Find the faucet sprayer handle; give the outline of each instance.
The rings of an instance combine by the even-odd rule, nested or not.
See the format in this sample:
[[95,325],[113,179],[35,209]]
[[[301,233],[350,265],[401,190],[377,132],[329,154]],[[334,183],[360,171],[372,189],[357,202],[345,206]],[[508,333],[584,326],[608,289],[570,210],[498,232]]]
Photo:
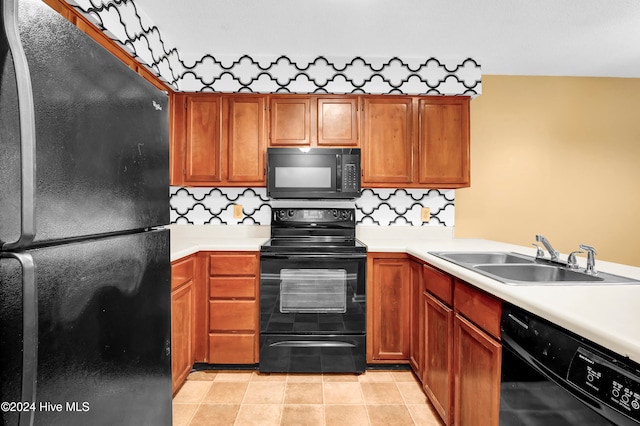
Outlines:
[[580,244],[579,247],[582,250],[584,250],[588,252],[592,252],[595,255],[597,255],[597,253],[596,249],[592,246],[587,245],[583,244]]
[[544,252],[543,250],[538,244],[532,243],[532,247],[533,246],[537,248],[536,257],[537,258],[543,258],[544,256]]
[[585,271],[588,274],[595,275],[598,273],[595,269],[595,256],[597,252],[593,246],[586,245],[584,244],[580,244],[579,247],[581,250],[585,250],[587,253],[587,265]]

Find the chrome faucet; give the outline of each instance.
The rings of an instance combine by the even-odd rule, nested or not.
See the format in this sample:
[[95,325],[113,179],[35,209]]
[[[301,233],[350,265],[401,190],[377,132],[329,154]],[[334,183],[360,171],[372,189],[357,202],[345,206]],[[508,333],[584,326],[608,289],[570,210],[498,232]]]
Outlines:
[[559,260],[559,252],[552,247],[548,240],[544,236],[540,235],[536,235],[536,241],[542,243],[545,247],[549,253],[550,257],[550,260],[554,262],[558,262]]
[[567,267],[571,269],[578,269],[579,267],[578,262],[577,264],[576,254],[580,254],[585,253],[582,251],[574,251],[569,254],[567,261]]
[[587,265],[585,271],[585,273],[592,275],[597,275],[597,271],[595,269],[595,256],[597,253],[594,247],[588,245],[580,244],[579,248],[587,252]]

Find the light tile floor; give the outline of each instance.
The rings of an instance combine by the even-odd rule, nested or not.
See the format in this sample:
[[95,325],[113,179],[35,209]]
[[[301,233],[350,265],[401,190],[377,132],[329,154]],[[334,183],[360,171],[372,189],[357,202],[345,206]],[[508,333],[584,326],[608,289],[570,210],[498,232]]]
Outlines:
[[173,399],[173,426],[228,425],[250,425],[269,426],[273,425],[318,426],[340,425],[405,426],[413,425],[442,426],[437,414],[423,392],[420,383],[411,371],[377,371],[368,371],[362,375],[342,374],[261,374],[255,371],[203,371],[191,373],[186,382]]

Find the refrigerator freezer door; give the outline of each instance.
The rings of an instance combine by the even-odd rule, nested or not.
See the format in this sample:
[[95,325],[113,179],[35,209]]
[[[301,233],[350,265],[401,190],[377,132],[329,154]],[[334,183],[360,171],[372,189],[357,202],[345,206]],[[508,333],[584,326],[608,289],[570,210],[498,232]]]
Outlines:
[[[169,230],[159,230],[120,236],[109,237],[30,250],[22,254],[32,256],[35,267],[37,298],[37,359],[34,409],[25,411],[22,416],[34,415],[34,424],[85,425],[96,424],[171,425],[170,297]],[[30,319],[23,311],[23,297],[34,297],[23,291],[21,264],[13,258],[0,258],[0,393],[3,401],[26,402],[21,394],[23,387],[29,388],[32,383],[22,383],[23,346],[29,352],[29,336],[23,336],[23,318]],[[17,425],[19,412],[4,411],[2,424]]]
[[[34,105],[36,158],[35,183],[35,243],[146,228],[169,223],[168,102],[166,93],[158,90],[41,1],[37,0],[20,0],[18,10],[18,28],[29,71]],[[4,31],[0,31],[0,174],[0,245],[17,241],[21,226],[21,140],[20,123],[28,112],[19,111],[16,78],[24,78],[21,72],[17,76],[13,58],[18,54],[11,51]]]

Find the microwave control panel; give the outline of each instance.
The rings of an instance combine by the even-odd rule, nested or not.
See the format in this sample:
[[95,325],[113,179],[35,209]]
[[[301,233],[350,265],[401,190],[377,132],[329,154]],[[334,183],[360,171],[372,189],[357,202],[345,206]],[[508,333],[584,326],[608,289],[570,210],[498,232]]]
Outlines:
[[640,423],[640,377],[621,368],[593,353],[583,348],[577,348],[569,369],[567,380],[574,385],[606,404]]
[[360,190],[360,181],[359,166],[357,163],[357,156],[343,155],[342,158],[342,192],[352,192]]

